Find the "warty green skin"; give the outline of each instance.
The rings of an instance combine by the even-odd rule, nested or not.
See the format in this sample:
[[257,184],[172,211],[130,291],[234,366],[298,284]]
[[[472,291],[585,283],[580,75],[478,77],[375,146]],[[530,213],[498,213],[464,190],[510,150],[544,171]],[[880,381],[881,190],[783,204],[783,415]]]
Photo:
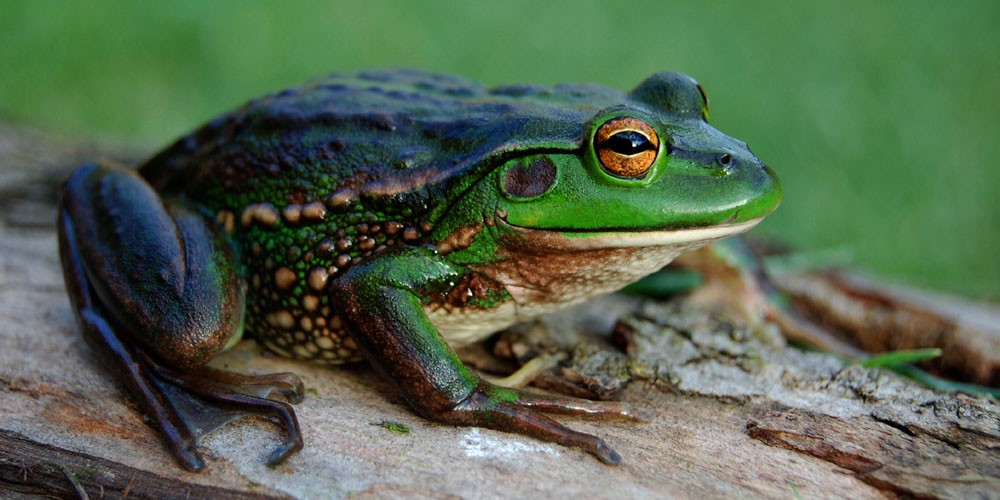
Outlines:
[[[136,353],[182,371],[202,364],[247,332],[278,354],[332,363],[366,358],[395,382],[416,411],[436,420],[510,430],[587,449],[609,463],[618,458],[603,442],[536,418],[526,407],[554,405],[485,384],[465,368],[448,345],[474,341],[509,324],[613,290],[665,265],[676,253],[749,228],[776,207],[782,195],[777,178],[746,146],[707,125],[707,98],[693,79],[674,73],[655,74],[629,93],[594,85],[484,87],[458,78],[415,71],[377,71],[328,77],[256,100],[202,127],[131,172],[110,164],[82,167],[63,187],[60,221],[61,244],[68,285],[84,330],[105,344],[120,342]],[[644,174],[634,179],[610,173],[596,153],[595,133],[601,125],[617,117],[633,117],[649,125],[659,139],[654,162]],[[197,470],[197,460],[182,455],[172,443],[183,465]],[[89,318],[109,318],[105,327]]]

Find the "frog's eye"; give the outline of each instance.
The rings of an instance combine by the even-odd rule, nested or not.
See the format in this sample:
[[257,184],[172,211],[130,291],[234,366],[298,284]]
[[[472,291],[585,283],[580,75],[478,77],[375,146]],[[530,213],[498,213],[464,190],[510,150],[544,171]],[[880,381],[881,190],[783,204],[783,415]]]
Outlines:
[[650,125],[638,119],[629,117],[621,117],[609,120],[600,126],[594,135],[594,148],[603,169],[612,175],[622,178],[638,179],[644,177],[656,159],[659,148],[659,138]]

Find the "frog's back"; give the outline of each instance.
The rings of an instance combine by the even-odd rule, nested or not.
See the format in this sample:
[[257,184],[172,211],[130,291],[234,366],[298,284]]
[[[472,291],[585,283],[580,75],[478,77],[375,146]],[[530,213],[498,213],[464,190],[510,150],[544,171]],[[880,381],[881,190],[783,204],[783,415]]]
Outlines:
[[248,283],[246,329],[272,350],[283,355],[336,362],[358,358],[357,348],[345,332],[325,290],[329,282],[374,255],[394,246],[427,245],[437,219],[455,197],[511,155],[538,148],[576,150],[583,141],[584,122],[593,114],[593,109],[621,99],[621,92],[597,86],[514,86],[489,89],[455,77],[410,71],[388,71],[333,76],[256,100],[185,137],[141,167],[141,174],[164,196],[182,197],[208,210],[230,233],[240,255],[241,272]]
[[409,70],[394,70],[331,75],[305,86],[292,88],[255,100],[184,137],[141,167],[141,172],[154,187],[166,194],[181,193],[214,209],[233,208],[263,202],[279,205],[308,203],[317,200],[332,204],[351,198],[407,195],[421,197],[425,203],[447,198],[448,179],[470,180],[470,169],[497,164],[488,158],[531,146],[532,142],[555,149],[574,149],[582,143],[583,124],[595,109],[623,100],[621,91],[594,85],[563,85],[552,87],[521,85],[490,88],[453,76]]

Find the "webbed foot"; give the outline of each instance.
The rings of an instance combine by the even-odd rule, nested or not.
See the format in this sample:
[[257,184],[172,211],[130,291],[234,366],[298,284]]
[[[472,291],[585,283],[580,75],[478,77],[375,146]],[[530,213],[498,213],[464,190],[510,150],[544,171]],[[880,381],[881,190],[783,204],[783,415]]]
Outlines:
[[[190,438],[171,444],[171,449],[181,449],[190,456],[180,461],[192,460],[196,463],[203,463],[195,448],[203,437],[232,421],[245,417],[256,416],[268,417],[282,429],[286,440],[270,454],[266,464],[276,466],[303,447],[303,441],[296,415],[289,404],[301,401],[303,392],[302,383],[295,374],[287,373],[253,376],[202,368],[192,373],[182,373],[158,363],[145,353],[140,352],[139,356],[144,369],[151,382],[157,386],[169,402],[169,407],[163,410],[174,413],[170,418],[179,420],[188,429]],[[272,394],[285,400],[271,399]],[[259,396],[250,393],[264,394]]]

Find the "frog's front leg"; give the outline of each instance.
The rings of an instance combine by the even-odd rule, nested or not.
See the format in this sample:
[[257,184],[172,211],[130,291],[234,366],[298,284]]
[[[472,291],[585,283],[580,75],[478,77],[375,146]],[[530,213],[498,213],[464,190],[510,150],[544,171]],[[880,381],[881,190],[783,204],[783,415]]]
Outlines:
[[479,426],[528,435],[543,440],[584,449],[608,464],[618,463],[621,457],[600,438],[570,429],[535,411],[569,414],[624,416],[630,418],[642,418],[629,404],[597,402],[570,398],[541,396],[489,384],[470,371],[446,343],[425,313],[422,299],[446,292],[462,273],[445,262],[429,248],[411,248],[386,254],[351,268],[333,283],[333,301],[348,330],[364,354],[385,377],[394,383],[411,407],[426,418],[455,425]]
[[198,439],[225,423],[250,413],[276,417],[289,435],[285,443],[271,454],[270,463],[277,463],[301,448],[302,442],[294,412],[287,403],[266,398],[273,393],[295,403],[301,398],[302,386],[295,375],[283,374],[255,377],[232,374],[202,366],[241,335],[244,306],[244,292],[231,242],[211,219],[179,202],[164,202],[143,179],[127,168],[104,164],[81,167],[62,186],[58,224],[61,255],[66,282],[76,315],[88,341],[113,369],[164,436],[178,461],[188,470],[200,470],[205,464],[196,449]]

